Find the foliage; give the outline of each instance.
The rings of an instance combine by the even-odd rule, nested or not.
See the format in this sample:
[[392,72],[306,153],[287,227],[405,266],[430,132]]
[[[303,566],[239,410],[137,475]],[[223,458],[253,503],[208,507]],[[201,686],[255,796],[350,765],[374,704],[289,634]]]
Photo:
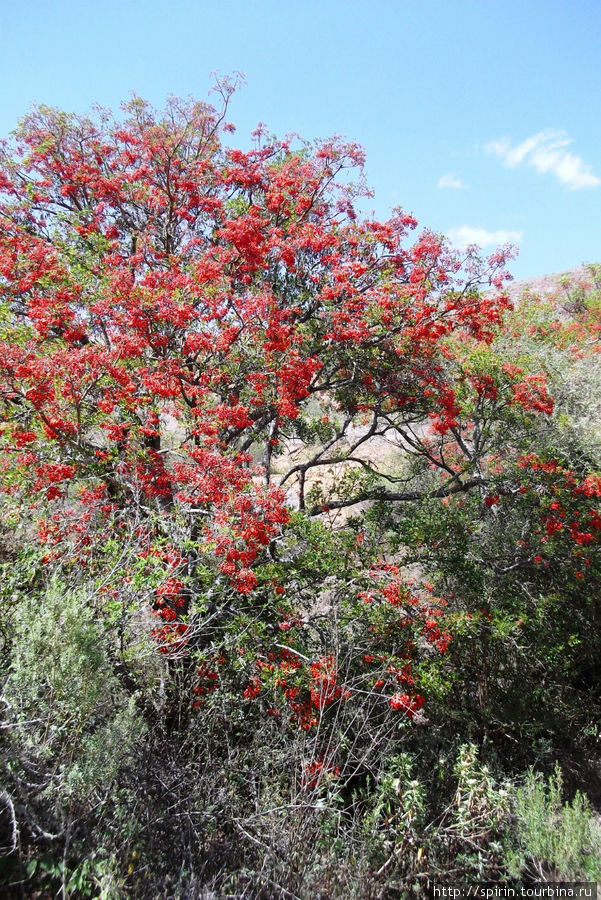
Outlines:
[[[77,883],[85,896],[94,894],[94,886],[102,888],[103,896],[119,896],[113,889],[121,880],[114,870],[114,849],[101,833],[114,816],[125,827],[124,811],[114,810],[120,799],[119,781],[124,769],[132,764],[145,727],[136,709],[136,695],[129,696],[119,683],[112,664],[110,644],[95,620],[88,598],[69,593],[54,584],[43,597],[27,598],[19,604],[13,639],[12,653],[3,692],[3,781],[11,791],[18,811],[19,841],[33,843],[23,862],[26,874],[59,878],[65,890]],[[90,833],[99,835],[99,860],[93,860],[89,851],[72,866],[67,856],[68,847]],[[65,844],[62,860],[34,853],[37,844],[54,846]]]
[[516,793],[517,840],[519,848],[512,861],[513,867],[520,871],[527,871],[531,876],[540,880],[577,881],[598,881],[601,874],[601,828],[593,816],[586,798],[578,791],[571,803],[564,803],[561,772],[558,767],[547,783],[530,771],[526,783]]
[[[441,236],[426,231],[409,240],[417,222],[399,209],[387,223],[358,217],[356,203],[365,193],[362,150],[338,139],[307,144],[255,132],[252,150],[233,150],[225,140],[231,83],[217,85],[220,106],[172,99],[161,114],[136,97],[117,119],[104,112],[89,120],[44,107],[30,113],[0,153],[0,439],[2,703],[3,776],[0,817],[6,890],[81,896],[387,897],[422,893],[429,878],[592,876],[593,816],[577,789],[596,784],[601,618],[601,466],[598,271],[587,285],[562,285],[555,297],[524,296],[514,312],[503,287],[510,247],[482,260],[475,247],[459,257]],[[571,803],[563,804],[559,782],[521,776],[532,765],[549,774],[559,757],[572,775]],[[553,844],[549,822],[561,823]]]

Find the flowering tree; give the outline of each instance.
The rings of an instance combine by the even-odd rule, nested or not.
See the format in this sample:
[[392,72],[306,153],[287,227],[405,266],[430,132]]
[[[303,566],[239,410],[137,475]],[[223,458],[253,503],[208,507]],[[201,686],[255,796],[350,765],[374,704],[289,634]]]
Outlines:
[[[127,105],[122,122],[102,113],[96,122],[42,107],[27,117],[2,153],[0,175],[2,336],[1,355],[5,492],[7,506],[27,503],[45,550],[44,563],[88,568],[109,598],[121,596],[133,577],[132,560],[107,574],[106,539],[114,534],[120,547],[129,540],[151,586],[156,640],[171,657],[211,644],[209,623],[225,613],[229,622],[245,597],[258,597],[284,625],[307,614],[285,596],[288,574],[277,548],[294,506],[314,517],[371,500],[397,503],[486,489],[486,459],[507,409],[548,411],[551,402],[541,378],[513,368],[490,374],[481,358],[508,303],[501,291],[507,252],[481,261],[473,251],[458,259],[440,237],[426,231],[408,245],[415,219],[399,211],[385,223],[357,218],[353,202],[364,193],[361,149],[338,139],[296,147],[257,131],[251,151],[232,150],[221,143],[231,86],[221,85],[221,108],[172,99],[161,116],[138,98]],[[433,646],[443,649],[424,601],[392,602],[384,587],[383,599],[408,621],[405,605]],[[397,459],[416,458],[421,464],[377,467],[359,451],[375,436],[391,440]],[[331,662],[312,661],[303,671],[315,685],[333,679]],[[215,670],[202,661],[198,695],[216,684]],[[374,570],[389,573],[384,559],[373,558],[360,577],[369,585]],[[340,471],[324,494],[311,473]],[[340,693],[322,691],[322,708]],[[245,694],[259,693],[256,673]],[[411,699],[398,701],[397,708],[415,709]]]

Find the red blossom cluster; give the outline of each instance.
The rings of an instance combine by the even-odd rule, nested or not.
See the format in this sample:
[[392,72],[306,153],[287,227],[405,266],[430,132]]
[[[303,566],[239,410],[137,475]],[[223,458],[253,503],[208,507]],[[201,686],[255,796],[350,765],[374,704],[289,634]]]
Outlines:
[[312,704],[316,709],[321,710],[328,706],[342,695],[342,688],[338,682],[338,670],[333,655],[321,658],[310,665],[311,681],[310,695]]
[[405,693],[397,693],[389,700],[389,704],[394,710],[403,710],[410,719],[414,718],[415,713],[419,711],[423,705],[425,699],[420,695],[415,695],[411,696]]
[[340,777],[341,767],[333,764],[331,760],[325,758],[324,755],[319,755],[313,761],[305,763],[303,775],[301,781],[302,786],[309,789],[314,789],[327,780],[336,779]]
[[[563,465],[556,459],[546,459],[531,453],[518,458],[518,466],[530,479],[520,487],[523,495],[535,490],[541,508],[538,540],[548,555],[552,552],[551,546],[544,547],[555,540],[572,541],[577,547],[597,550],[601,542],[601,508],[597,502],[601,494],[601,477],[595,473],[583,477],[573,470]],[[532,556],[536,565],[545,561],[541,552]],[[574,549],[574,556],[578,565],[583,553],[582,549]],[[584,565],[590,567],[592,563],[591,556],[583,556]],[[578,579],[584,578],[584,572],[579,570],[574,573]]]
[[532,410],[544,413],[549,415],[553,412],[554,406],[554,401],[548,392],[545,375],[542,374],[538,375],[529,375],[523,381],[513,386],[513,393],[514,401],[520,405],[526,410]]

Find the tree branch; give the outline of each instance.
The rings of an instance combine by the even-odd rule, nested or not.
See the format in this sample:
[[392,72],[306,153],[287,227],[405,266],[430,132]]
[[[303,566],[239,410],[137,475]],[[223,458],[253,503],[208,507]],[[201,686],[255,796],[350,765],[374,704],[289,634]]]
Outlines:
[[473,488],[488,483],[482,478],[473,478],[466,482],[458,482],[448,483],[433,491],[418,491],[396,492],[388,491],[377,488],[359,493],[355,497],[342,500],[331,501],[311,508],[309,515],[314,516],[336,509],[348,508],[359,503],[368,501],[405,502],[412,502],[435,498],[444,498],[460,492],[467,492]]

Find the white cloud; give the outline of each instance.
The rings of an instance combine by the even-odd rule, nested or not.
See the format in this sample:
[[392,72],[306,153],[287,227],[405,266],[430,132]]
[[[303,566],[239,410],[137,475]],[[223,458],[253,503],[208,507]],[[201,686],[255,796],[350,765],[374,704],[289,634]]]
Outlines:
[[524,232],[502,229],[491,231],[478,227],[473,227],[468,225],[464,225],[452,229],[448,232],[448,236],[452,244],[460,249],[464,249],[468,246],[473,245],[477,245],[483,248],[488,247],[496,247],[500,245],[509,243],[518,244],[522,242]]
[[601,179],[592,172],[591,166],[585,163],[582,158],[566,149],[574,142],[564,131],[544,130],[528,138],[514,148],[507,137],[489,143],[484,147],[487,152],[499,157],[507,167],[513,168],[523,162],[533,167],[540,173],[553,173],[561,183],[572,189],[590,188],[601,185]]
[[457,177],[452,173],[449,173],[444,175],[439,179],[438,184],[438,188],[445,188],[460,189],[469,187],[468,185],[461,181],[461,179]]

